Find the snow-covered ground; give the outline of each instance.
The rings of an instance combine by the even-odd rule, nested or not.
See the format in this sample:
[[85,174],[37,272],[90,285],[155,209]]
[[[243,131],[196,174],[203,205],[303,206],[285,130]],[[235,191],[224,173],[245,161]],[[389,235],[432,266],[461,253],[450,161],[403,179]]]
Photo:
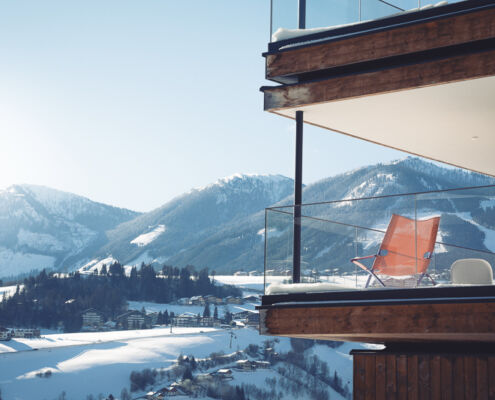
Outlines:
[[[0,301],[1,301],[5,298],[3,297],[7,298],[15,294],[17,287],[16,285],[12,286],[8,286],[0,287]],[[24,288],[23,287],[23,285],[19,285],[20,289]]]
[[140,235],[132,240],[130,243],[133,244],[137,245],[138,247],[142,247],[147,245],[151,243],[152,242],[166,230],[165,225],[159,225],[149,232]]
[[[226,353],[245,349],[251,342],[260,345],[268,337],[260,336],[257,330],[248,328],[233,330],[234,336],[230,347],[230,331],[204,328],[174,328],[171,335],[169,329],[161,329],[96,333],[58,334],[48,335],[40,339],[17,339],[2,345],[11,349],[0,354],[0,387],[4,398],[13,400],[36,399],[40,400],[57,398],[63,390],[67,393],[67,399],[85,399],[88,394],[119,395],[122,388],[129,387],[129,376],[132,371],[140,371],[146,368],[162,368],[172,365],[180,354],[192,354],[197,358],[203,358],[214,352],[224,351]],[[360,346],[346,344],[335,350],[326,346],[316,345],[312,351],[327,362],[332,373],[336,369],[345,382],[350,381],[352,374],[352,365],[347,351]],[[260,384],[273,372],[266,370],[259,370],[255,373],[235,373],[236,385],[242,382]],[[276,346],[277,351],[284,352],[290,350],[290,341],[286,338],[280,338]],[[48,371],[52,373],[50,377],[39,377],[35,374]],[[336,393],[332,393],[332,399],[340,399]]]

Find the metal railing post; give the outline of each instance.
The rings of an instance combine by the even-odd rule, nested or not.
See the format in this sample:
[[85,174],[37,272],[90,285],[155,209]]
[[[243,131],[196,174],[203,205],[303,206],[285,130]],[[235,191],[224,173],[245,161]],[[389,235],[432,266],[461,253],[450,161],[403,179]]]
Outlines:
[[300,283],[301,246],[301,215],[302,193],[302,168],[303,146],[303,111],[296,111],[296,147],[295,156],[294,203],[294,212],[293,247],[293,283]]

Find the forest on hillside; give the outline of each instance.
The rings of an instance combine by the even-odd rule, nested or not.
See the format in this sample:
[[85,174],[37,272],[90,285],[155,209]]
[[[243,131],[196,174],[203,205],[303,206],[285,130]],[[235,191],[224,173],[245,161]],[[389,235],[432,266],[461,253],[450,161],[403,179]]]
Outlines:
[[78,331],[81,327],[81,312],[89,308],[95,308],[104,314],[108,319],[112,319],[126,310],[126,301],[148,301],[160,303],[169,303],[183,297],[211,295],[219,297],[240,296],[242,292],[236,287],[224,285],[215,285],[209,277],[208,268],[197,271],[191,266],[180,268],[166,266],[162,268],[161,274],[157,274],[151,265],[142,264],[140,268],[133,268],[129,276],[126,276],[124,269],[119,263],[114,263],[107,269],[105,265],[98,274],[84,276],[76,272],[63,277],[53,274],[49,274],[44,270],[37,275],[24,279],[22,286],[18,286],[14,295],[0,301],[0,326],[58,328],[62,328],[67,332]]

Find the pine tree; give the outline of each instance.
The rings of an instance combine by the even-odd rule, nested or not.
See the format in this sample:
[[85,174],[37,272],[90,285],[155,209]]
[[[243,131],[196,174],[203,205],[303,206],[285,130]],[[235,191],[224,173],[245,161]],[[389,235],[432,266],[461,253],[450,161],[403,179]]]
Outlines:
[[213,316],[216,321],[218,318],[218,309],[216,305],[214,308],[214,314]]
[[107,269],[106,264],[103,264],[101,269],[100,271],[100,275],[105,276],[107,275]]
[[205,307],[203,313],[203,317],[209,317],[211,316],[209,303],[207,302],[205,305]]

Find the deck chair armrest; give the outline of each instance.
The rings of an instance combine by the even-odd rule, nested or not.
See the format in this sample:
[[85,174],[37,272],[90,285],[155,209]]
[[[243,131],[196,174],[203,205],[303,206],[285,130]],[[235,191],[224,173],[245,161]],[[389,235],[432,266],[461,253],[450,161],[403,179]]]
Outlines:
[[356,261],[366,259],[374,258],[378,255],[374,254],[376,255],[362,256],[364,257],[357,257],[350,260],[350,261],[354,263]]
[[357,257],[350,260],[353,263],[362,269],[368,272],[370,272],[370,268],[367,267],[358,260],[361,260],[368,259],[377,257],[375,256],[377,255],[368,255],[370,256]]

